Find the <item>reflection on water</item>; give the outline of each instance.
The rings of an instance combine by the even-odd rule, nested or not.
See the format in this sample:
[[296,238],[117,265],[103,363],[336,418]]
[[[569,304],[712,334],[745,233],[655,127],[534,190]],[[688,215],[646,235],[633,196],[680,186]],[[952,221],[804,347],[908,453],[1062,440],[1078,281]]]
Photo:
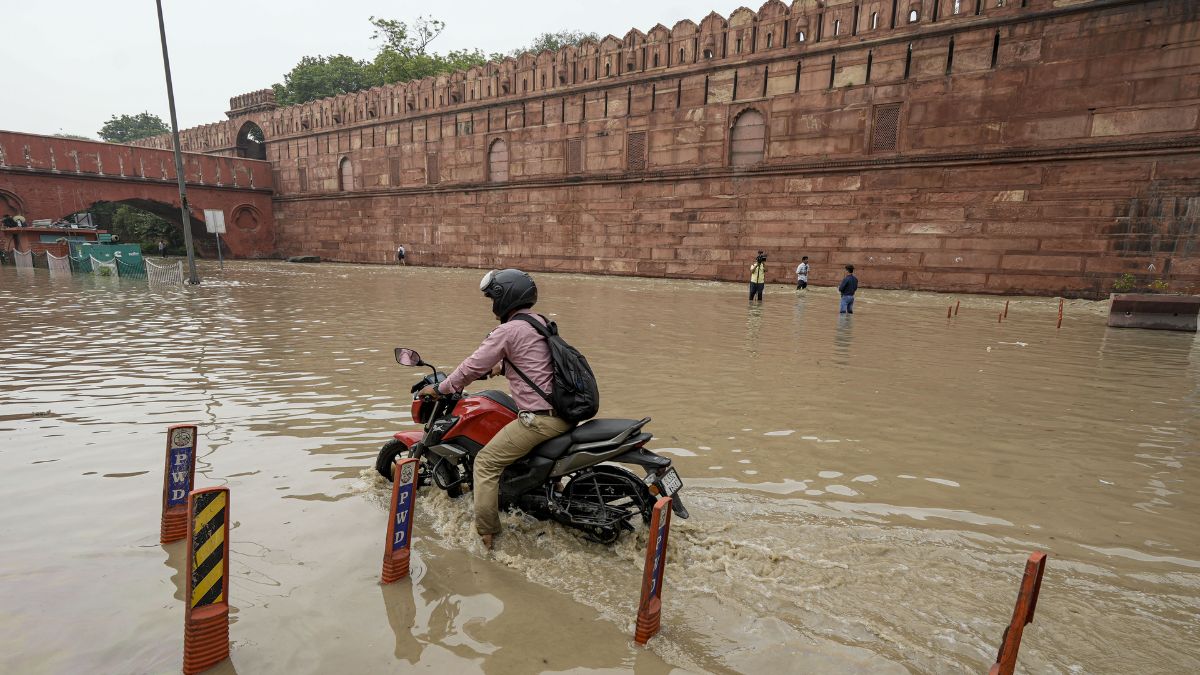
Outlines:
[[1051,553],[1036,622],[1027,632],[1020,663],[1031,672],[1192,672],[1200,670],[1200,541],[1195,537],[1200,359],[1194,335],[1106,329],[1103,303],[1069,301],[1060,331],[1055,299],[1015,299],[1004,324],[994,322],[1003,299],[963,296],[959,316],[946,320],[944,295],[864,290],[855,317],[839,317],[834,289],[768,290],[766,303],[745,308],[743,285],[540,274],[541,308],[588,357],[603,384],[605,416],[651,416],[655,442],[679,467],[693,519],[674,523],[665,596],[664,633],[643,650],[630,643],[645,537],[641,531],[606,549],[558,527],[510,514],[496,555],[477,551],[468,502],[425,492],[418,501],[413,579],[377,586],[388,487],[368,471],[378,446],[397,430],[410,429],[407,388],[421,375],[393,364],[391,348],[408,345],[442,368],[452,368],[493,326],[474,271],[235,262],[196,289],[158,291],[134,282],[0,268],[0,486],[8,500],[0,513],[5,666],[11,671],[170,671],[180,664],[183,545],[157,546],[164,428],[175,422],[201,425],[197,485],[231,487],[234,665],[246,672],[369,670],[420,667],[445,672],[517,673],[579,669],[738,672],[961,672],[986,670],[1008,619],[1026,554],[1037,547]]

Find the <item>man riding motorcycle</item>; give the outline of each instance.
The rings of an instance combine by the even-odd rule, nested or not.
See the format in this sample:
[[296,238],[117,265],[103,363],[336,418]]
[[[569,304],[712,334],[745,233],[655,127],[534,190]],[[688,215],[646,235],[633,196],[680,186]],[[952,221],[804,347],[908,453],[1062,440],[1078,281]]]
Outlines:
[[479,452],[474,462],[473,486],[476,528],[486,548],[492,549],[495,535],[501,531],[499,512],[499,479],[505,468],[523,457],[539,444],[570,431],[572,425],[556,415],[549,402],[521,377],[520,372],[544,392],[550,393],[553,386],[553,367],[547,340],[524,320],[510,321],[516,314],[529,314],[541,323],[541,317],[529,311],[537,301],[537,286],[530,275],[515,268],[488,272],[479,288],[492,302],[492,312],[502,324],[488,335],[479,347],[444,380],[436,385],[428,385],[419,391],[419,395],[438,397],[458,391],[488,373],[506,375],[512,396],[520,411],[517,419],[504,426]]

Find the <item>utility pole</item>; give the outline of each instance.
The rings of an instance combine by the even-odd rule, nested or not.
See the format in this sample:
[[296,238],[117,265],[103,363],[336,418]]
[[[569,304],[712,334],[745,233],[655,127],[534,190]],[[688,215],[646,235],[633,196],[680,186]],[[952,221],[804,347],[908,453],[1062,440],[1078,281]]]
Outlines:
[[183,228],[188,264],[188,284],[197,285],[201,282],[197,273],[191,227],[190,211],[186,191],[186,183],[182,157],[176,111],[163,16],[162,0],[156,0],[159,26],[171,122],[175,164],[181,203],[181,223]]

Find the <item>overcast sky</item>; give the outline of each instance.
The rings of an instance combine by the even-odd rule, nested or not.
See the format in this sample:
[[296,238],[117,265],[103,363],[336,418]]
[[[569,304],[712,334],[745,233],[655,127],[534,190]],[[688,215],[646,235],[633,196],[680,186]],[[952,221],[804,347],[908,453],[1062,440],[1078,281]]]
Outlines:
[[[477,47],[488,53],[525,45],[542,32],[570,29],[622,36],[633,26],[645,31],[660,22],[669,27],[685,17],[697,22],[713,9],[725,16],[742,4],[734,0],[709,0],[704,4],[665,0],[601,0],[597,2],[526,0],[511,2],[466,0],[444,3],[350,0],[163,0],[177,107],[181,129],[222,120],[230,97],[276,84],[303,56],[342,53],[369,60],[375,53],[370,15],[408,21],[421,14],[432,15],[448,24],[445,32],[431,46],[436,51]],[[133,114],[147,110],[169,120],[154,0],[0,0],[0,129],[44,134],[69,133],[95,137],[102,124],[114,114]]]

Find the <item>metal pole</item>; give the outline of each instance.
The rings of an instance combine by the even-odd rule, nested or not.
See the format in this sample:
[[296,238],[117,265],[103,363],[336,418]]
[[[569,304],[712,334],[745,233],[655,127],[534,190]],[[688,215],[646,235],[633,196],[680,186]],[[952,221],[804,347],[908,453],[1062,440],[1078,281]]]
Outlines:
[[214,234],[216,234],[216,243],[220,265],[220,269],[223,270],[223,255],[221,249],[220,232],[218,231]]
[[186,184],[180,145],[179,133],[165,31],[161,0],[156,0],[169,106],[174,150],[174,157],[181,203],[181,223],[183,228],[189,273],[188,283],[195,285],[200,283],[196,267],[191,227],[190,211],[186,191]]

